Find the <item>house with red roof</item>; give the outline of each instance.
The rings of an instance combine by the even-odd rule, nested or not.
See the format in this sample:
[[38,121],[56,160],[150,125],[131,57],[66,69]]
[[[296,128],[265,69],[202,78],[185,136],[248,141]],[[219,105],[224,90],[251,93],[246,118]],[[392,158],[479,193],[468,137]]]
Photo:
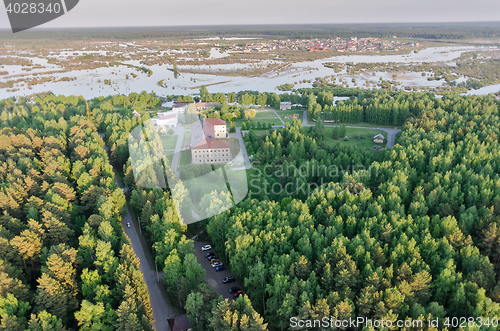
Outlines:
[[196,103],[197,110],[201,110],[209,108],[220,105],[222,104],[218,102],[200,102]]
[[229,162],[232,158],[230,150],[230,144],[226,141],[218,138],[227,138],[226,122],[221,119],[205,119],[194,123],[191,136],[191,164],[224,164]]

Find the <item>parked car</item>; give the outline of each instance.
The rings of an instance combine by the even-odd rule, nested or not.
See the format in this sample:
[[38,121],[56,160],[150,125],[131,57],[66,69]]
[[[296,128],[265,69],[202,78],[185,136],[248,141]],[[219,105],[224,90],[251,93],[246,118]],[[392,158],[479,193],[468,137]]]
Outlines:
[[238,287],[232,287],[229,289],[229,293],[235,293],[239,291],[240,291],[242,290]]
[[214,252],[210,252],[206,254],[203,256],[206,258],[212,257],[210,256],[215,256],[215,253]]
[[235,277],[233,276],[229,276],[227,277],[226,277],[221,281],[225,284],[226,283],[233,282],[235,281]]
[[242,291],[237,291],[234,295],[235,300],[238,296],[243,295]]
[[210,250],[212,248],[211,245],[206,245],[202,247],[201,250],[204,251]]
[[131,225],[128,221],[126,224],[127,228],[130,228],[131,226]]
[[211,265],[212,264],[217,262],[221,262],[219,261],[221,260],[214,258],[210,260]]
[[219,267],[215,267],[215,271],[217,272],[226,270],[228,269],[224,266],[217,266]]
[[212,263],[211,266],[211,267],[215,268],[216,267],[221,266],[224,264],[221,262],[214,262],[216,263]]
[[220,258],[216,255],[212,255],[208,257],[207,256],[207,260],[217,259]]

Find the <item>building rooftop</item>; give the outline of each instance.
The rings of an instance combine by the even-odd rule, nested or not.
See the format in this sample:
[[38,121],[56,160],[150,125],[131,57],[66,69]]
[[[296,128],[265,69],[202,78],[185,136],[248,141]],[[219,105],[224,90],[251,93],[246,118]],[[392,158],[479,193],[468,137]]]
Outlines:
[[215,138],[214,125],[225,125],[226,123],[225,121],[217,119],[204,119],[206,120],[201,120],[194,123],[193,126],[191,136],[191,147],[197,146],[204,141],[210,140]]
[[230,147],[229,143],[219,139],[210,139],[208,140],[204,140],[197,145],[191,148],[194,150],[201,149],[207,149],[226,148],[230,148]]
[[173,114],[166,115],[159,117],[159,119],[164,120],[173,118],[177,117],[178,114],[177,113],[173,113]]
[[212,107],[217,105],[221,105],[220,104],[219,102],[200,102],[195,105],[199,108],[207,108]]
[[210,125],[214,126],[215,125],[226,125],[226,122],[224,120],[213,118],[207,118],[209,119],[204,119],[203,122],[204,122],[203,125]]

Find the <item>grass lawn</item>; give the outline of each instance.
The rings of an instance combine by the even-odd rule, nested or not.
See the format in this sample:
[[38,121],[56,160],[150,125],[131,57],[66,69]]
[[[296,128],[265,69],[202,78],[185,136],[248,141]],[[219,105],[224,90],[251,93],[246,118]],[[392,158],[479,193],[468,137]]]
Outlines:
[[179,167],[191,164],[191,151],[189,150],[187,151],[181,151],[180,154],[179,166],[181,166]]
[[164,150],[175,149],[175,147],[177,142],[178,136],[174,135],[170,136],[161,136],[162,145]]
[[255,118],[253,119],[254,121],[262,119],[274,119],[276,116],[273,111],[269,111],[265,110],[266,111],[257,111],[256,114]]
[[239,142],[237,138],[227,138],[222,140],[230,144],[230,148],[231,156],[234,157],[240,152],[240,146]]
[[338,143],[347,146],[355,146],[362,149],[370,149],[374,146],[379,146],[386,147],[386,143],[380,144],[373,142],[373,137],[378,134],[382,134],[387,140],[387,135],[385,131],[380,130],[368,129],[354,129],[346,128],[346,135],[348,138],[347,142],[342,139],[334,140],[333,137],[333,128],[325,128],[325,140],[328,145],[331,146]]
[[190,144],[191,138],[191,131],[184,131],[184,134],[182,143],[181,148]]
[[[366,123],[324,123],[325,126],[331,125],[335,126],[336,125],[341,125],[343,124],[347,126],[367,127],[368,128],[387,128],[392,129],[396,128],[401,129],[401,126],[383,125],[374,124]],[[308,120],[308,122],[307,123],[312,125],[316,124],[316,122]]]
[[251,121],[247,121],[239,120],[235,121],[235,125],[240,128],[243,122],[247,122],[254,123],[256,126],[259,121],[262,125],[262,123],[266,123],[266,125],[269,123],[271,123],[271,125],[282,125],[282,123],[278,118],[274,118],[275,116],[271,119],[263,119],[257,120],[255,119]]
[[[301,110],[293,110],[291,111],[289,110],[285,111],[281,111],[278,113],[285,123],[291,123],[294,121],[291,117],[295,114],[297,114],[299,115],[298,120],[302,122],[303,116],[303,111]],[[284,117],[289,116],[288,120]]]

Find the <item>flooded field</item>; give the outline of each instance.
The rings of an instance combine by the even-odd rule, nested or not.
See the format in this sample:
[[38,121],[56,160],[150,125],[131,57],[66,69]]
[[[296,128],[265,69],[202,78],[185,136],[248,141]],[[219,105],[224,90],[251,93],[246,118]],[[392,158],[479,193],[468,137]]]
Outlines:
[[[21,81],[8,88],[0,88],[0,98],[51,91],[56,94],[73,95],[80,95],[86,98],[120,93],[127,94],[132,92],[153,91],[160,95],[185,95],[197,93],[200,86],[205,84],[209,92],[228,92],[244,90],[256,90],[262,92],[279,92],[276,87],[283,84],[293,84],[294,88],[310,87],[317,77],[328,77],[347,87],[377,88],[379,81],[396,81],[399,87],[438,87],[444,84],[444,80],[428,80],[427,77],[432,73],[413,72],[398,73],[382,71],[360,72],[349,75],[345,69],[338,72],[324,66],[325,63],[391,63],[400,64],[445,63],[454,66],[454,60],[465,52],[497,49],[489,47],[441,47],[421,49],[408,54],[380,55],[343,55],[318,60],[293,63],[282,61],[278,58],[271,60],[250,59],[243,63],[204,65],[191,64],[178,66],[177,73],[171,63],[165,63],[146,65],[139,59],[134,59],[138,54],[155,52],[159,59],[173,53],[181,57],[185,51],[178,49],[156,51],[131,43],[119,43],[111,50],[98,50],[90,48],[76,51],[69,49],[52,52],[44,57],[35,56],[31,54],[1,55],[0,59],[16,56],[31,61],[32,67],[5,64],[0,66],[0,83],[27,78],[51,77],[52,81],[32,85]],[[64,61],[84,56],[120,57],[119,65],[80,70],[76,65],[74,69],[62,66]],[[493,85],[469,92],[468,94],[484,94],[500,91],[500,85]],[[215,48],[211,48],[207,59],[222,59],[231,56]],[[250,71],[264,68],[265,73],[257,75],[247,75]],[[467,81],[467,77],[460,77],[457,82]],[[56,64],[50,59],[56,59],[60,64]],[[197,60],[191,56],[192,61]]]

